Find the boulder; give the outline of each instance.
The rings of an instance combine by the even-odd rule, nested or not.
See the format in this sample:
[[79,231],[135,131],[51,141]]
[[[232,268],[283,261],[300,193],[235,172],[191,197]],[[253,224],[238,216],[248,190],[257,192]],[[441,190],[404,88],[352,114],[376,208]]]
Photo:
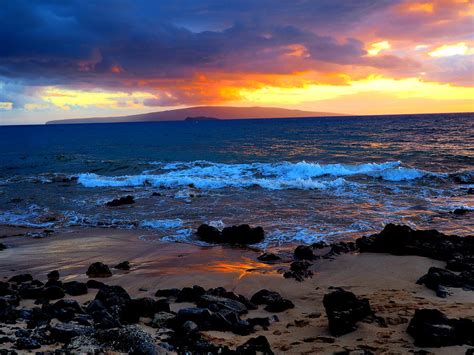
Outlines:
[[234,244],[253,244],[258,243],[264,240],[264,231],[262,227],[255,227],[253,228],[246,224],[236,226],[226,227],[222,230],[222,237],[225,243]]
[[31,274],[20,274],[12,277],[7,282],[20,284],[23,283],[33,281],[33,278]]
[[273,291],[265,290],[267,289],[262,289],[252,296],[250,301],[255,304],[263,304],[268,305],[264,309],[269,312],[282,312],[289,309],[294,308],[294,304],[289,300],[282,298],[279,293]]
[[177,294],[176,302],[180,303],[181,302],[197,302],[201,296],[205,293],[205,289],[200,286],[196,285],[192,286],[194,287],[185,287],[180,291],[178,295]]
[[114,266],[115,269],[123,270],[126,271],[131,269],[131,266],[129,262],[128,261],[124,261]]
[[79,336],[90,335],[94,333],[94,328],[92,327],[69,323],[58,323],[51,327],[50,332],[52,338],[56,341],[63,343],[67,343],[73,338]]
[[474,321],[472,320],[463,318],[459,319],[448,319],[441,311],[434,309],[418,309],[409,324],[407,331],[414,339],[415,346],[424,347],[439,347],[459,345],[474,345]]
[[39,341],[33,338],[29,337],[19,337],[15,342],[15,347],[20,350],[30,350],[37,349],[41,347],[41,345]]
[[337,290],[325,295],[323,299],[323,304],[325,308],[329,324],[329,329],[332,335],[339,336],[354,331],[356,328],[356,323],[364,318],[373,314],[367,299],[359,299],[353,293],[338,288]]
[[155,294],[155,297],[167,297],[165,298],[174,297],[178,297],[179,293],[180,295],[181,290],[177,288],[173,288],[171,289],[165,289],[157,290]]
[[222,242],[221,233],[218,229],[212,226],[205,224],[201,224],[198,228],[196,233],[199,238],[200,239],[207,242],[214,243],[220,243]]
[[265,336],[260,336],[253,338],[251,338],[243,344],[236,348],[236,353],[240,355],[261,354],[268,355],[272,355],[274,354],[268,341]]
[[88,288],[86,284],[86,283],[75,281],[69,281],[71,282],[67,282],[63,283],[63,288],[67,294],[71,295],[72,296],[76,296],[83,295],[88,293]]
[[60,277],[59,272],[58,270],[54,270],[50,272],[47,275],[48,281],[58,281]]
[[211,243],[219,243],[240,244],[244,245],[249,244],[254,244],[263,241],[264,237],[264,230],[260,227],[253,228],[246,224],[223,228],[222,232],[216,228],[203,223],[198,229],[196,233],[199,239]]
[[209,308],[209,307],[213,306],[215,310],[226,309],[240,315],[248,312],[247,307],[242,303],[236,300],[231,299],[223,297],[205,294],[200,297],[197,303],[197,307],[205,307]]
[[259,259],[257,260],[268,263],[275,262],[281,260],[281,256],[280,258],[278,255],[271,253],[264,253],[256,258]]
[[107,265],[101,262],[96,262],[92,264],[91,264],[88,269],[86,273],[89,277],[108,277],[112,276],[112,273]]
[[175,314],[168,312],[157,312],[159,313],[155,313],[153,318],[149,325],[154,328],[162,328],[167,327],[168,322],[175,317]]
[[303,245],[299,245],[294,251],[294,256],[296,259],[305,260],[312,260],[316,258],[315,253],[314,255],[313,249],[309,246]]
[[95,338],[102,347],[106,347],[115,352],[148,355],[156,355],[161,353],[153,338],[147,333],[136,326],[125,326],[127,327],[102,330],[97,331]]
[[93,280],[88,280],[86,283],[87,288],[90,289],[99,289],[105,285],[105,284],[99,281],[95,280],[91,279]]
[[169,312],[170,308],[168,302],[165,300],[156,300],[152,298],[148,297],[133,299],[129,303],[128,311],[137,314],[141,317],[147,317],[152,318],[155,313],[162,312]]
[[283,276],[286,278],[293,278],[297,280],[298,281],[304,281],[304,279],[308,278],[313,276],[313,272],[307,269],[312,265],[309,262],[305,261],[295,261],[290,264],[290,270],[284,273]]
[[110,207],[114,207],[131,204],[135,203],[134,197],[130,195],[126,195],[128,196],[117,198],[119,199],[113,199],[113,200],[106,203],[106,206]]
[[446,287],[463,288],[467,290],[474,290],[474,279],[469,272],[464,272],[459,275],[447,270],[435,267],[430,267],[427,274],[421,277],[417,282],[419,284],[423,284],[427,287],[437,292],[440,297],[445,297],[446,295],[442,287]]
[[5,250],[7,247],[5,244],[1,243],[0,244],[0,251]]
[[417,255],[439,260],[447,261],[457,256],[470,256],[474,255],[474,236],[469,236],[463,237],[452,235],[446,235],[434,230],[414,230],[407,226],[388,224],[379,234],[375,234],[369,237],[363,237],[356,240],[356,244],[361,252],[367,252],[388,253],[396,255]]
[[30,283],[25,283],[21,284],[19,289],[18,291],[21,298],[26,299],[38,299],[43,297],[44,287],[42,286],[35,286]]
[[55,286],[50,286],[52,287],[48,287],[44,288],[42,295],[42,299],[43,298],[47,300],[54,300],[62,298],[65,296],[64,290],[62,288]]

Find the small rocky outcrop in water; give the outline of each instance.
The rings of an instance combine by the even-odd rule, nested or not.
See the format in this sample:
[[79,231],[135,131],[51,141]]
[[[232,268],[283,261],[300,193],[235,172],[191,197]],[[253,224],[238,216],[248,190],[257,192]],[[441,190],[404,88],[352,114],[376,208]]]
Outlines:
[[246,224],[229,227],[225,227],[221,232],[216,228],[206,224],[202,224],[198,229],[196,233],[199,239],[211,243],[217,243],[240,244],[245,245],[258,243],[264,240],[264,231],[262,227],[255,227],[253,228]]
[[131,269],[131,265],[130,265],[129,261],[124,261],[114,266],[115,270],[116,269],[127,271]]
[[434,309],[418,309],[409,324],[407,331],[415,340],[414,345],[421,347],[440,347],[458,345],[474,345],[474,321],[466,318],[454,319],[448,319],[441,311]]
[[88,269],[86,273],[89,277],[108,277],[112,276],[112,273],[107,265],[101,262],[96,262],[92,264],[91,264]]
[[353,331],[357,328],[356,323],[361,320],[373,314],[367,299],[359,299],[351,292],[346,291],[342,289],[337,289],[337,290],[325,295],[323,299],[323,304],[325,308],[329,323],[329,329],[332,335],[337,336],[343,335]]
[[106,206],[111,207],[117,207],[122,205],[126,205],[135,203],[134,197],[130,195],[126,195],[128,196],[117,198],[119,199],[113,199],[113,200],[106,203]]

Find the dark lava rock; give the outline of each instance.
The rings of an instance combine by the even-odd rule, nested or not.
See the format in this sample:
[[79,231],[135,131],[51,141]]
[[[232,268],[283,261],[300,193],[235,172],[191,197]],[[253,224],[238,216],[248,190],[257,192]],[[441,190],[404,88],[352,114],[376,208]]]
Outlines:
[[294,304],[289,300],[282,298],[280,294],[276,292],[267,290],[266,289],[262,289],[252,296],[250,301],[255,304],[266,304],[265,310],[269,312],[280,312],[284,311],[288,309],[294,308]]
[[86,284],[86,283],[75,281],[70,281],[72,282],[67,282],[63,283],[63,287],[66,293],[72,296],[74,296],[83,295],[88,293],[88,288]]
[[18,313],[17,315],[16,309],[15,309],[18,303],[17,302],[13,302],[5,297],[1,297],[0,300],[0,321],[9,323],[14,322],[17,318]]
[[50,286],[52,287],[48,287],[44,288],[42,295],[43,298],[47,300],[53,300],[63,298],[65,295],[65,293],[63,289],[59,287],[55,286]]
[[47,274],[48,281],[58,281],[60,277],[59,272],[58,270],[55,270],[51,271],[51,272]]
[[196,233],[199,238],[204,241],[214,243],[221,243],[221,232],[216,228],[212,226],[205,224],[201,224],[198,228]]
[[155,294],[155,297],[178,297],[178,296],[181,291],[182,290],[175,288],[171,288],[173,289],[165,289],[157,290]]
[[112,349],[117,352],[134,354],[149,355],[156,355],[160,353],[159,349],[154,340],[148,333],[135,326],[127,326],[127,327],[103,330],[99,330],[95,335],[95,339],[101,344]]
[[8,280],[8,282],[15,283],[19,284],[22,283],[33,281],[33,278],[31,274],[19,274],[21,275],[16,275],[12,277]]
[[45,285],[45,287],[49,287],[56,286],[62,288],[63,288],[63,284],[62,281],[56,280],[48,280]]
[[17,339],[15,343],[15,347],[20,350],[28,350],[37,349],[41,347],[41,344],[35,339],[28,337],[21,337]]
[[95,280],[88,280],[86,283],[87,288],[92,289],[99,289],[105,285],[105,284],[99,281]]
[[225,227],[222,231],[222,237],[224,242],[232,244],[253,244],[258,243],[264,240],[264,231],[262,227],[258,227],[252,228],[247,224],[237,225],[239,226]]
[[0,297],[10,295],[14,295],[17,293],[16,289],[13,289],[11,284],[7,283],[9,282],[4,282],[0,281]]
[[1,243],[0,244],[0,251],[3,250],[5,250],[7,248],[5,244]]
[[456,319],[448,319],[441,311],[434,309],[418,309],[409,324],[407,331],[414,339],[415,346],[424,347],[439,347],[459,345],[474,345],[474,321],[466,318]]
[[253,244],[261,242],[264,238],[264,230],[260,227],[253,228],[246,224],[224,228],[221,232],[216,228],[203,223],[198,229],[196,233],[201,240],[211,243],[218,243],[241,244],[245,245],[248,244]]
[[126,271],[131,269],[130,263],[128,261],[124,261],[114,266],[115,269],[125,270]]
[[356,328],[356,323],[364,318],[373,314],[367,299],[358,299],[353,293],[338,288],[337,290],[325,295],[323,299],[323,304],[325,308],[329,323],[329,329],[332,335],[339,336],[354,331]]
[[120,286],[112,286],[104,285],[98,292],[94,300],[100,301],[104,305],[107,310],[114,318],[126,323],[135,323],[139,321],[139,314],[134,311],[135,309],[130,297],[126,291]]
[[201,296],[205,293],[205,289],[200,286],[196,285],[192,286],[194,287],[186,287],[181,290],[177,296],[176,301],[177,302],[197,302]]
[[199,331],[199,328],[197,324],[192,321],[187,321],[181,325],[177,330],[178,334],[180,334],[186,336],[191,336],[195,334]]
[[197,303],[197,307],[205,307],[209,308],[209,307],[213,306],[213,309],[219,310],[222,309],[226,309],[240,315],[248,312],[247,307],[242,303],[236,300],[231,299],[207,294],[203,294]]
[[281,259],[278,255],[271,253],[265,253],[257,257],[258,260],[264,262],[275,262],[281,260]]
[[470,188],[467,190],[467,194],[473,195],[474,193],[474,188]]
[[326,247],[328,247],[328,245],[323,241],[318,241],[320,242],[316,242],[311,245],[312,248],[315,249],[322,249]]
[[448,287],[463,288],[467,290],[474,290],[474,274],[467,272],[462,273],[459,275],[447,270],[435,267],[430,267],[427,274],[421,277],[417,282],[419,284],[423,284],[427,287],[437,292],[438,296],[445,297],[446,293],[444,292],[443,287]]
[[294,256],[296,259],[305,260],[312,260],[316,258],[316,257],[313,252],[313,249],[309,246],[303,245],[299,245],[294,251]]
[[78,336],[91,335],[94,331],[93,327],[69,323],[58,323],[52,326],[50,330],[51,336],[54,340],[63,343],[67,343],[73,338]]
[[149,317],[149,318],[153,317],[155,313],[162,312],[169,312],[170,308],[168,302],[165,300],[156,300],[152,298],[148,297],[140,298],[131,300],[128,310],[129,311],[139,315],[141,317]]
[[84,313],[81,307],[77,301],[69,299],[62,299],[53,304],[43,306],[43,310],[48,313],[51,318],[56,318],[62,321],[68,321],[72,320],[77,313]]
[[18,291],[21,298],[26,299],[38,299],[42,297],[43,297],[44,287],[42,286],[36,286],[32,285],[29,283],[22,283]]
[[356,244],[353,242],[339,242],[330,245],[331,248],[329,252],[330,255],[338,255],[344,253],[348,253],[352,252],[356,250]]
[[86,273],[89,277],[108,277],[112,276],[112,273],[107,265],[101,262],[96,262],[92,264],[91,264],[88,269]]
[[446,235],[434,230],[414,230],[407,226],[387,224],[381,233],[367,237],[363,237],[356,240],[356,244],[361,252],[371,252],[388,253],[396,255],[417,255],[445,261],[452,259],[456,255],[474,255],[474,236],[469,236],[463,237],[452,235]]
[[290,270],[284,273],[284,277],[287,278],[293,278],[297,280],[298,281],[304,281],[305,278],[308,278],[313,276],[313,272],[307,269],[312,265],[309,262],[305,261],[295,261],[290,264]]
[[447,261],[446,268],[447,269],[454,271],[469,271],[474,270],[474,255],[465,255],[455,254],[451,259]]
[[470,210],[463,208],[458,208],[454,210],[453,210],[452,214],[460,216],[463,215],[464,215],[471,211]]
[[113,200],[106,203],[107,206],[110,207],[116,207],[118,206],[131,204],[135,203],[134,197],[130,195],[126,195],[128,196],[117,198],[119,199],[113,199]]
[[207,308],[184,308],[179,310],[177,315],[173,323],[178,324],[182,324],[187,321],[192,321],[204,328],[208,327],[211,319],[211,314]]
[[236,353],[240,355],[250,355],[259,354],[272,355],[274,354],[268,341],[265,336],[259,336],[254,338],[250,338],[248,341],[241,345],[236,348]]

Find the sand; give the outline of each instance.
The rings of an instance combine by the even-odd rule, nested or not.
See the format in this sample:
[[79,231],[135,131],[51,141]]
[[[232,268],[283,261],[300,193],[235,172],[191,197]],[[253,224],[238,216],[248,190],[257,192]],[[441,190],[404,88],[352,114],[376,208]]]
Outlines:
[[[26,233],[24,228],[0,227],[0,235],[6,235],[0,241],[8,246],[7,250],[0,251],[0,278],[6,279],[16,274],[29,272],[37,279],[45,281],[48,271],[59,269],[62,280],[87,281],[86,270],[92,262],[101,261],[112,266],[124,260],[129,260],[133,268],[129,271],[114,270],[112,277],[100,280],[110,284],[122,285],[133,297],[153,296],[157,289],[198,285],[208,288],[221,286],[249,297],[262,288],[278,291],[284,297],[293,301],[295,308],[278,314],[280,321],[272,324],[267,330],[260,330],[250,336],[238,336],[228,332],[204,332],[205,336],[215,342],[234,347],[257,335],[266,335],[275,354],[328,354],[345,350],[367,349],[375,353],[400,354],[422,350],[413,345],[413,340],[406,332],[407,325],[417,308],[437,308],[451,317],[463,317],[474,318],[474,293],[457,289],[451,289],[453,294],[445,299],[436,297],[434,292],[415,282],[432,266],[444,267],[443,262],[415,256],[395,256],[383,254],[346,254],[338,256],[334,260],[324,259],[316,261],[312,267],[313,277],[302,282],[282,277],[282,270],[288,268],[288,262],[270,265],[257,261],[260,251],[219,246],[206,248],[185,244],[141,241],[139,230],[79,229],[57,232],[45,238],[37,239],[13,235]],[[377,316],[384,318],[388,326],[384,327],[376,322],[359,322],[358,330],[337,338],[331,336],[327,328],[327,320],[322,303],[323,296],[330,291],[330,287],[342,287],[368,299]],[[457,346],[437,349],[423,348],[437,354],[464,354],[468,346]],[[250,312],[249,317],[272,315],[261,308]],[[91,290],[87,296],[71,297],[83,302],[92,298],[96,291]],[[173,311],[189,304],[171,304]],[[153,336],[156,330],[145,327]],[[3,344],[2,348],[8,348],[9,344]]]

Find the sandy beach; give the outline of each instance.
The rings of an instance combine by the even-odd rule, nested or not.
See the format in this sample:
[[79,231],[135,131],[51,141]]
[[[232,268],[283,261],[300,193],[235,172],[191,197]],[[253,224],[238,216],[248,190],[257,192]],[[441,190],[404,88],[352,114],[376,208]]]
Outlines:
[[[436,296],[435,292],[415,283],[432,266],[443,267],[445,263],[424,257],[366,253],[346,253],[333,258],[316,260],[311,267],[314,275],[302,282],[282,277],[282,272],[288,268],[291,255],[277,263],[269,264],[257,261],[260,251],[226,246],[202,247],[179,243],[150,243],[139,239],[140,231],[134,230],[99,229],[81,229],[58,232],[39,239],[25,237],[26,228],[1,227],[2,242],[8,247],[0,253],[0,275],[5,281],[13,275],[29,273],[36,279],[46,281],[47,272],[58,270],[63,281],[88,281],[86,271],[91,262],[100,261],[112,266],[127,259],[133,267],[129,271],[113,270],[113,276],[99,280],[111,285],[121,285],[133,297],[153,297],[157,289],[178,288],[197,285],[207,288],[221,287],[250,298],[254,293],[264,288],[275,291],[293,302],[296,307],[278,314],[279,321],[271,324],[267,330],[260,328],[250,336],[239,336],[230,332],[208,331],[202,335],[211,342],[228,346],[232,349],[252,337],[263,335],[267,338],[275,354],[329,354],[347,351],[367,351],[378,354],[387,353],[394,354],[420,351],[406,331],[408,323],[417,308],[437,308],[451,318],[463,317],[474,318],[474,298],[472,292],[453,287],[451,296],[443,299]],[[338,337],[332,336],[328,330],[328,323],[322,301],[323,297],[336,286],[368,299],[373,312],[384,320],[385,325],[373,320],[360,321],[354,332]],[[453,346],[440,348],[424,348],[423,350],[438,354],[464,354],[469,346]],[[76,299],[80,304],[92,299],[97,291],[90,289],[88,294],[69,298]],[[272,315],[260,307],[243,317],[262,317]],[[156,329],[148,327],[143,319],[139,325],[159,342]],[[170,302],[172,312],[193,305]],[[4,326],[3,330],[6,335],[12,332],[14,327]],[[33,301],[22,301],[20,306],[31,306]],[[61,343],[43,349],[61,348]],[[0,347],[11,348],[12,344],[5,343]]]

